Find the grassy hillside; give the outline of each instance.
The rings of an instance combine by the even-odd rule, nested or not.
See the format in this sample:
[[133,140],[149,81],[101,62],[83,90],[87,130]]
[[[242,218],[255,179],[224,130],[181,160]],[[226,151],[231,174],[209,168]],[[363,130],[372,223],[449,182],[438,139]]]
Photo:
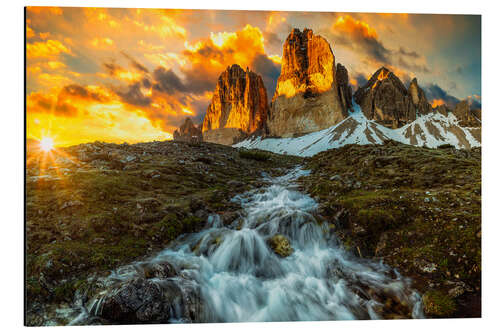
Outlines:
[[414,147],[390,141],[382,146],[363,146],[351,145],[317,154],[306,162],[306,168],[313,170],[310,175],[301,179],[302,187],[321,203],[319,214],[329,222],[348,249],[362,257],[378,258],[398,269],[401,273],[414,279],[415,285],[424,295],[425,310],[428,316],[435,317],[464,316],[478,316],[480,309],[481,267],[481,151],[479,147],[469,151],[455,149],[448,145],[433,149]]

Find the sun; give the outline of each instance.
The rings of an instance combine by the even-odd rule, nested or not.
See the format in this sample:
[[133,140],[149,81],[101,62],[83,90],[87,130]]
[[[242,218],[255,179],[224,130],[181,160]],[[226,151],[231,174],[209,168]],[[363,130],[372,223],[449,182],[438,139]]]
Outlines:
[[54,148],[54,142],[52,138],[48,137],[43,137],[40,143],[40,146],[43,151],[48,152]]

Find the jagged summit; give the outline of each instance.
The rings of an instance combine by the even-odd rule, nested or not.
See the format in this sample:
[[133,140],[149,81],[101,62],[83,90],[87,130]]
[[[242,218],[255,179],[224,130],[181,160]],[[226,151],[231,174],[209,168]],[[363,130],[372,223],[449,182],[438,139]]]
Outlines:
[[218,143],[231,144],[233,139],[239,136],[251,133],[263,127],[265,123],[269,109],[266,90],[261,77],[257,74],[247,68],[246,71],[237,64],[233,64],[226,69],[219,77],[213,95],[212,100],[207,110],[202,127],[204,140]]
[[373,74],[366,84],[358,89],[354,95],[354,99],[360,106],[363,112],[368,119],[374,120],[389,128],[398,128],[415,120],[418,115],[425,115],[432,111],[432,107],[428,102],[423,91],[418,85],[416,78],[413,79],[407,89],[399,78],[391,71],[385,67],[381,67]]
[[193,122],[190,117],[187,117],[184,122],[179,128],[179,129],[174,131],[173,135],[173,139],[177,141],[197,142],[202,140],[202,135],[201,126],[196,126]]
[[344,119],[347,115],[343,110],[348,108],[342,105],[337,88],[335,58],[329,43],[321,36],[314,34],[312,30],[307,28],[302,31],[298,29],[293,29],[287,38],[283,46],[282,65],[271,107],[268,125],[270,135],[288,137],[324,129]]

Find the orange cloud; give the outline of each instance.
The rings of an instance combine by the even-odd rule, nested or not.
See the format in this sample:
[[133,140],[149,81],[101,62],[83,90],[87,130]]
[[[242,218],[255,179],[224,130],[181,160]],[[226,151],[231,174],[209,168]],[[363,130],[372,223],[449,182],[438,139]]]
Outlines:
[[145,32],[158,34],[161,38],[171,37],[175,37],[186,38],[187,34],[185,28],[177,24],[173,18],[169,16],[161,16],[160,21],[153,24],[147,24],[142,21],[134,20],[133,23],[137,26],[143,29]]
[[193,45],[185,43],[186,50],[184,53],[192,64],[204,64],[208,63],[218,71],[234,63],[238,64],[243,67],[250,66],[253,60],[257,54],[264,54],[264,38],[259,28],[247,24],[242,30],[234,32],[226,32],[210,33],[210,38],[198,41]]
[[60,42],[56,40],[49,40],[45,42],[41,42],[29,43],[26,46],[27,58],[49,58],[57,56],[61,53],[72,54],[71,50],[64,45]]
[[339,17],[333,25],[333,29],[334,29],[349,33],[354,33],[359,34],[366,38],[373,38],[377,39],[378,37],[377,32],[366,23],[360,20],[356,20],[349,15],[344,15]]
[[282,57],[278,55],[269,55],[268,58],[272,60],[274,63],[279,64],[281,65],[282,61]]
[[28,12],[34,14],[38,14],[47,13],[53,15],[62,15],[63,13],[62,9],[58,7],[46,7],[32,6],[28,6],[27,9]]
[[114,42],[112,39],[108,38],[95,38],[91,40],[90,43],[93,47],[100,49],[105,49],[113,46]]
[[65,86],[59,90],[56,87],[45,93],[41,92],[33,92],[27,96],[27,109],[28,113],[45,113],[55,115],[61,117],[76,117],[81,114],[84,114],[89,105],[97,103],[102,104],[110,103],[112,97],[111,93],[102,87],[96,86],[82,86],[75,84],[71,84]]
[[67,67],[65,66],[67,65],[59,61],[49,61],[47,64],[49,68],[54,70],[56,69],[63,68]]
[[286,22],[286,18],[287,14],[283,12],[270,12],[267,18],[266,26],[266,30],[274,30],[277,26]]
[[441,99],[433,99],[431,103],[433,108],[434,108],[441,105],[445,104],[445,102]]
[[32,38],[36,36],[36,34],[30,26],[29,27],[27,23],[26,28],[26,38],[28,39]]
[[114,29],[118,28],[121,24],[115,20],[112,16],[108,14],[108,9],[104,8],[90,8],[88,7],[83,9],[86,17],[89,22],[95,22],[93,23],[101,22]]

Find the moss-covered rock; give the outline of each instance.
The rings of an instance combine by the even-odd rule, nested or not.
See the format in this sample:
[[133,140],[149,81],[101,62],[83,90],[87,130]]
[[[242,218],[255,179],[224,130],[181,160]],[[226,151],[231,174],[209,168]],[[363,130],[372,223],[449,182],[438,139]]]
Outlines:
[[292,254],[293,253],[293,249],[291,246],[289,239],[285,236],[280,234],[276,234],[268,239],[268,243],[271,249],[278,255],[282,257],[286,257]]

